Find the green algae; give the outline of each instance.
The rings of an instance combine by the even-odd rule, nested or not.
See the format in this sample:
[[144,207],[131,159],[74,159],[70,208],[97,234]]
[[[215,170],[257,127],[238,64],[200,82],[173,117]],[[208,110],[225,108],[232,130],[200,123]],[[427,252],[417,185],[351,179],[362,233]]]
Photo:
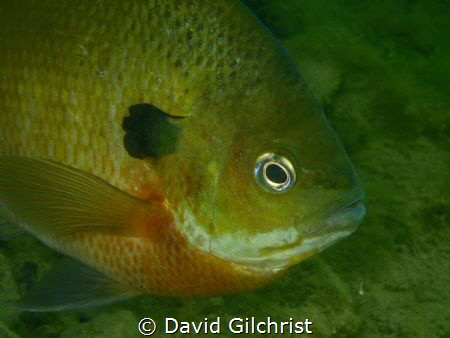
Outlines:
[[[450,337],[450,232],[449,181],[450,155],[448,151],[450,96],[449,76],[450,72],[450,3],[446,1],[402,1],[248,0],[247,2],[282,41],[314,93],[322,103],[331,122],[344,142],[366,192],[367,217],[355,234],[296,267],[284,278],[261,290],[223,297],[187,300],[169,299],[148,296],[103,308],[72,313],[19,313],[10,309],[0,312],[0,336],[71,337],[138,337],[137,324],[140,318],[151,317],[162,327],[165,317],[174,317],[181,321],[198,321],[220,317],[223,323],[235,317],[256,317],[262,321],[269,316],[274,320],[312,320],[314,335],[321,337]],[[0,243],[0,301],[14,300],[31,286],[60,256],[30,238]],[[224,329],[223,337],[235,336]],[[159,329],[154,336],[164,336]]]

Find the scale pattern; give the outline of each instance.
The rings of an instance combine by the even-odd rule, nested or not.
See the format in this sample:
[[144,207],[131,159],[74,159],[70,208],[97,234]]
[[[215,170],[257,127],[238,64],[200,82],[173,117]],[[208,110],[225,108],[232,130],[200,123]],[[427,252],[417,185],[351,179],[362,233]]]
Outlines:
[[[141,0],[114,2],[105,0],[89,1],[39,1],[1,2],[0,50],[0,154],[48,158],[93,174],[125,192],[138,197],[149,197],[145,189],[157,181],[145,162],[130,158],[123,147],[122,121],[132,104],[150,103],[171,115],[206,117],[214,123],[238,114],[227,108],[234,97],[271,97],[261,84],[280,70],[273,66],[278,57],[271,38],[244,7],[236,1],[216,1]],[[79,233],[62,239],[40,238],[46,243],[132,286],[136,290],[169,295],[196,295],[236,291],[265,283],[271,278],[259,277],[242,267],[225,262],[189,247],[181,236],[169,227],[160,231],[158,240],[145,238],[124,238],[106,234]],[[213,111],[209,102],[216,102]],[[188,129],[186,136],[194,133]]]

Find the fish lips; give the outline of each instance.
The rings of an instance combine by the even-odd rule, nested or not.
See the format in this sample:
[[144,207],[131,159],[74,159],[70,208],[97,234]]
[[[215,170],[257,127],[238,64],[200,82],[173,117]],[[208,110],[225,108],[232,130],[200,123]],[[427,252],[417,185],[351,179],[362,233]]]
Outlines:
[[352,200],[346,204],[335,211],[323,221],[319,227],[309,231],[305,234],[307,238],[312,238],[316,236],[320,236],[327,233],[338,232],[342,232],[347,236],[353,233],[357,228],[363,219],[366,212],[366,208],[362,201],[364,200],[362,196]]
[[357,202],[353,202],[349,205],[343,208],[333,215],[328,218],[325,222],[328,228],[341,229],[346,229],[351,234],[358,226],[361,222],[364,217],[366,212],[366,208],[361,199],[356,201]]
[[302,239],[298,245],[285,251],[285,252],[279,256],[290,257],[283,265],[274,269],[284,269],[297,263],[317,253],[322,251],[335,243],[341,239],[351,235],[358,227],[365,215],[366,209],[362,201],[364,197],[360,196],[345,205],[334,212],[323,221],[320,225],[312,230],[307,231],[303,234]]

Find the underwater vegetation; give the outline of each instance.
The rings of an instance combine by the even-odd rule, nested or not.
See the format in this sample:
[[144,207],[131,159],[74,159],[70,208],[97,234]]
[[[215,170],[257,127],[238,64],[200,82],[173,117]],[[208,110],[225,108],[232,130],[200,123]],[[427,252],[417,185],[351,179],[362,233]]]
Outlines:
[[[321,337],[450,337],[450,274],[449,179],[450,155],[448,151],[450,88],[448,77],[450,73],[450,3],[446,1],[344,1],[248,0],[248,4],[281,40],[314,93],[322,103],[329,119],[344,143],[366,192],[367,215],[360,227],[352,236],[293,268],[286,277],[263,289],[229,296],[184,300],[147,296],[103,308],[76,312],[38,313],[17,312],[7,307],[0,310],[0,337],[7,337],[114,337],[138,337],[137,324],[142,317],[151,317],[159,324],[168,316],[187,321],[195,321],[220,316],[224,322],[234,317],[269,317],[281,321],[291,318],[312,320],[314,335]],[[0,242],[0,302],[15,301],[62,257],[28,236],[21,236],[6,242]]]

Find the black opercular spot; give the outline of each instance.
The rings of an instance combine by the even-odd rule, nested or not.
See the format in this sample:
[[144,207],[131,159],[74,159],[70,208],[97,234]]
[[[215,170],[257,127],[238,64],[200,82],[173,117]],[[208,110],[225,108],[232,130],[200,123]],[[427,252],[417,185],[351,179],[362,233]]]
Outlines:
[[286,172],[280,165],[272,163],[267,166],[266,171],[266,176],[271,182],[279,184],[285,183],[287,181],[288,177]]
[[175,152],[180,131],[179,127],[173,124],[175,118],[168,115],[159,109],[149,104],[143,104],[132,105],[129,109],[130,115],[123,119],[122,127],[126,133],[124,137],[124,145],[129,155],[135,158],[142,159],[149,157],[159,158],[162,156]]

